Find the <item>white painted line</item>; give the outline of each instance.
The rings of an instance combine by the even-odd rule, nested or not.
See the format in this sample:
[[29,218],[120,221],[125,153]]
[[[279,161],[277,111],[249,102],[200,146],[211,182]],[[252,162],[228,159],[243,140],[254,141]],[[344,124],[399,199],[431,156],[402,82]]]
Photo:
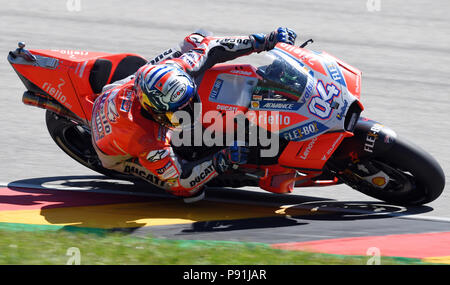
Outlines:
[[[444,222],[450,222],[450,218],[442,217],[430,216],[424,215],[418,214],[420,215],[407,216],[403,216],[399,215],[398,218],[408,219],[423,220],[433,221]],[[449,230],[450,232],[450,228],[449,226]]]

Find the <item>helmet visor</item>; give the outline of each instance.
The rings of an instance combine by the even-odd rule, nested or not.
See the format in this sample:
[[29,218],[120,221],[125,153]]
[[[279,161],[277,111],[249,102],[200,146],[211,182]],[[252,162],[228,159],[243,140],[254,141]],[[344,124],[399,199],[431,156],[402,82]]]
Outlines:
[[194,96],[189,99],[189,101],[183,106],[179,108],[181,109],[175,112],[169,112],[171,111],[164,112],[168,120],[173,127],[177,127],[190,125],[193,123],[194,115],[194,106],[195,102],[199,102],[196,100],[197,96]]

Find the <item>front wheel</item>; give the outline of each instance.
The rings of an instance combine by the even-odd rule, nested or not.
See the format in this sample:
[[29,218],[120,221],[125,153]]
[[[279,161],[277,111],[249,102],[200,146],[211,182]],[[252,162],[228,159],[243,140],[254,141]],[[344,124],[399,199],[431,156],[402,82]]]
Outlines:
[[390,203],[402,205],[422,205],[431,202],[440,196],[445,186],[445,176],[443,171],[438,162],[429,154],[417,146],[406,140],[397,138],[394,145],[387,151],[374,157],[370,157],[360,161],[355,162],[346,168],[338,170],[336,175],[340,180],[359,191],[370,196]]

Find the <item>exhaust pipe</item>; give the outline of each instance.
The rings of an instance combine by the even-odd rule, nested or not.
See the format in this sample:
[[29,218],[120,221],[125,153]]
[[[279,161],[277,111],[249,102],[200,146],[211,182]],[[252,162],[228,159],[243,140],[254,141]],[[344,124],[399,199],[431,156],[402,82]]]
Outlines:
[[35,92],[27,91],[23,93],[22,101],[24,104],[48,110],[66,118],[71,119],[75,121],[80,123],[85,124],[80,118],[61,104],[54,99],[48,96],[34,93]]

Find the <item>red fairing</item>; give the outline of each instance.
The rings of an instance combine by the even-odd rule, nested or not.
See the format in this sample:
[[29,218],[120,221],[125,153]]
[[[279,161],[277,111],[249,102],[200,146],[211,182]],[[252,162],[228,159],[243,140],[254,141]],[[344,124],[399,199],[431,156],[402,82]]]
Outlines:
[[340,67],[343,74],[344,75],[347,86],[348,91],[350,92],[356,97],[360,100],[361,90],[361,78],[362,72],[358,69],[333,56],[328,53],[322,52],[326,54],[331,57],[334,58]]
[[79,117],[90,123],[93,103],[98,94],[95,93],[90,84],[89,79],[96,60],[103,59],[111,62],[111,68],[107,78],[106,83],[110,83],[119,64],[125,57],[132,56],[143,58],[135,54],[130,54],[126,53],[120,54],[113,54],[101,52],[96,52],[72,50],[30,50],[31,54],[57,59],[58,63],[55,69],[41,67],[37,67],[32,65],[14,64],[13,67],[22,75]]

